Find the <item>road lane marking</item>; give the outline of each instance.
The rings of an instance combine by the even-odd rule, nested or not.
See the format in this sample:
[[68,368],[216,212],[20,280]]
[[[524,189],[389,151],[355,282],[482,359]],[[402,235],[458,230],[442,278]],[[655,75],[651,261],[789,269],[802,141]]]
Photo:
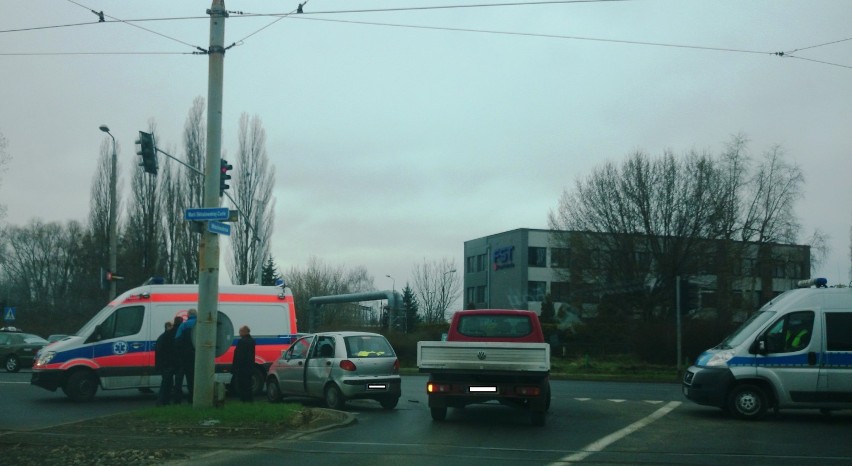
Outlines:
[[564,457],[549,465],[555,465],[572,464],[583,460],[589,456],[604,449],[613,443],[645,427],[666,415],[683,403],[676,401],[672,401],[644,418],[637,421],[584,447],[578,452]]

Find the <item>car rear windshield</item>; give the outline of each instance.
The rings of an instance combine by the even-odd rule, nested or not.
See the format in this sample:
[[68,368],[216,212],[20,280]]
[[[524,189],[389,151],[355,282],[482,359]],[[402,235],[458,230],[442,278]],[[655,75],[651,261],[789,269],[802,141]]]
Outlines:
[[362,357],[394,357],[395,353],[388,341],[382,335],[360,335],[358,336],[349,336],[344,338],[347,353],[347,357],[351,358]]
[[520,315],[481,315],[472,314],[463,316],[459,319],[458,328],[459,333],[466,336],[473,337],[514,338],[519,338],[529,335],[532,331],[532,327],[528,316]]

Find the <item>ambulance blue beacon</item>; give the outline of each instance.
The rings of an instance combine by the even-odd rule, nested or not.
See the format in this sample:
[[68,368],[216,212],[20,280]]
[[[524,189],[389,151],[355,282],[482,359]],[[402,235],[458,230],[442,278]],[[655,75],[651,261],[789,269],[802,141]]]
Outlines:
[[[69,398],[78,401],[92,400],[98,390],[131,389],[147,389],[160,387],[160,375],[154,371],[154,354],[156,338],[163,332],[165,322],[173,320],[175,316],[186,317],[189,309],[197,308],[199,286],[150,284],[132,289],[119,296],[101,310],[75,334],[47,346],[41,350],[33,367],[31,384],[53,391],[60,387]],[[292,342],[297,331],[295,307],[292,292],[285,286],[262,286],[254,285],[228,286],[220,285],[219,290],[219,312],[225,315],[234,327],[248,325],[256,342],[254,385],[256,392],[262,393],[266,373],[269,367]],[[229,334],[222,336],[232,345],[215,359],[216,380],[225,383],[230,382],[234,346],[239,337]]]
[[852,287],[828,287],[825,277],[798,282],[800,288],[784,292],[767,303],[717,346],[703,352],[686,372],[682,381],[683,395],[699,404],[722,408],[738,419],[761,419],[767,411],[793,408],[818,409],[827,414],[834,410],[852,409]]

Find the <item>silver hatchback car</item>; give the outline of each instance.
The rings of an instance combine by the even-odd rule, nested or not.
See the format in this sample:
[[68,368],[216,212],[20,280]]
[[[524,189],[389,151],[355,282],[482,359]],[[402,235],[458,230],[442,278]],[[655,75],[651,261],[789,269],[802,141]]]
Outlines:
[[340,409],[351,399],[372,399],[378,401],[384,409],[395,409],[401,394],[401,378],[399,374],[399,361],[391,345],[384,336],[374,333],[345,331],[317,333],[301,337],[272,364],[267,374],[266,386],[268,401],[275,402],[286,396],[310,397],[323,399],[329,408]]

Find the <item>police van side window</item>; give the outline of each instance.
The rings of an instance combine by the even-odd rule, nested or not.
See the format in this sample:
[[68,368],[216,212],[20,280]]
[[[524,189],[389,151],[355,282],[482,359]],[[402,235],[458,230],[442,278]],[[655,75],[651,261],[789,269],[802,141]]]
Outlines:
[[767,351],[770,353],[783,353],[800,351],[808,347],[813,333],[814,311],[801,311],[788,314],[771,326],[766,333]]
[[826,319],[827,351],[852,351],[852,313],[848,312],[826,312]]
[[96,341],[122,337],[137,334],[141,329],[144,316],[144,306],[133,306],[118,309],[98,326],[89,341]]

